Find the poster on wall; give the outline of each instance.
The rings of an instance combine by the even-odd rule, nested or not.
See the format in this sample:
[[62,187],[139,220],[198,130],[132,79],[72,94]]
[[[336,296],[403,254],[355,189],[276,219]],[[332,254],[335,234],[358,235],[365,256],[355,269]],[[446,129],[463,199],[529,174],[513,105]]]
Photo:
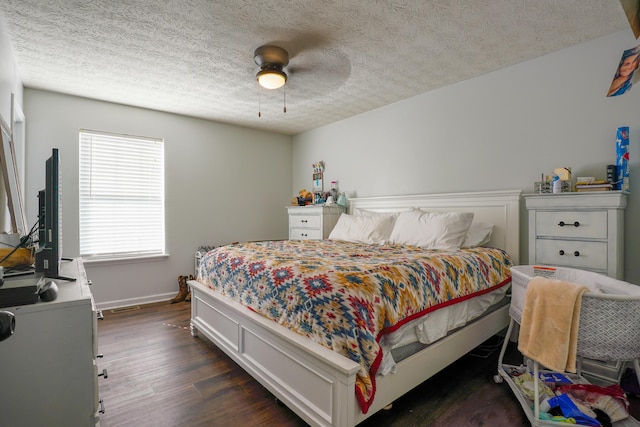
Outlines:
[[628,92],[631,88],[634,82],[633,79],[635,71],[637,70],[640,63],[640,45],[624,51],[618,64],[611,84],[607,93],[607,97],[618,96]]

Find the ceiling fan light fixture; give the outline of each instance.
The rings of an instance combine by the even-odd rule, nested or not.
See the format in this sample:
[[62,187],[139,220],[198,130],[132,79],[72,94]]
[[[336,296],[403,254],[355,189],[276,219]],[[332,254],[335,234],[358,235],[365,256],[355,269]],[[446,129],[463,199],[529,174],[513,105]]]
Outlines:
[[285,85],[287,80],[287,76],[285,72],[280,69],[272,68],[265,68],[258,72],[256,77],[258,82],[263,88],[268,89],[277,89]]

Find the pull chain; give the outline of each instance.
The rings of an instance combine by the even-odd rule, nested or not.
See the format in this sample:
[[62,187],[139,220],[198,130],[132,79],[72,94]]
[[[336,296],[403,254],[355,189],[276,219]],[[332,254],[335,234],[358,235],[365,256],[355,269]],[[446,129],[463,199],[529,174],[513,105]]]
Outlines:
[[[261,115],[261,100],[262,88],[258,83],[258,116],[260,119]],[[287,86],[283,87],[283,112],[285,113],[287,112],[286,103],[286,87]]]

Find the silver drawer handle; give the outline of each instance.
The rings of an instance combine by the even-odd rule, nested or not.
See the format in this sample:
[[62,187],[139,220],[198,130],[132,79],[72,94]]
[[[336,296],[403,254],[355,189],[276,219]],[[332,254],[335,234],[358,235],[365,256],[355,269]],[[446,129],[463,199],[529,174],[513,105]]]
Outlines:
[[[580,256],[580,252],[578,251],[574,251],[573,255],[576,257],[579,257]],[[562,256],[565,255],[565,251],[564,250],[560,250],[558,254]]]
[[558,224],[558,226],[563,227],[566,225],[573,225],[575,227],[579,227],[580,225],[581,224],[577,221],[576,221],[572,224],[568,224],[563,221],[560,221]]

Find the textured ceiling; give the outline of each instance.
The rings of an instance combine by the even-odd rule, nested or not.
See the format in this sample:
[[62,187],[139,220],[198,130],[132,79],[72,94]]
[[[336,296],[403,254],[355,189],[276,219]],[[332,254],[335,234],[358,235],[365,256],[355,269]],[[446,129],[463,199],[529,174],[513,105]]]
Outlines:
[[[1,0],[0,13],[9,34],[24,85],[32,87],[291,134],[295,134],[551,52],[629,27],[619,0],[300,0],[296,1],[274,0]],[[253,51],[262,44],[276,44],[290,51],[286,90],[287,113],[283,113],[284,90],[259,91],[254,77],[258,69],[253,60]],[[260,98],[262,117],[257,117]]]

